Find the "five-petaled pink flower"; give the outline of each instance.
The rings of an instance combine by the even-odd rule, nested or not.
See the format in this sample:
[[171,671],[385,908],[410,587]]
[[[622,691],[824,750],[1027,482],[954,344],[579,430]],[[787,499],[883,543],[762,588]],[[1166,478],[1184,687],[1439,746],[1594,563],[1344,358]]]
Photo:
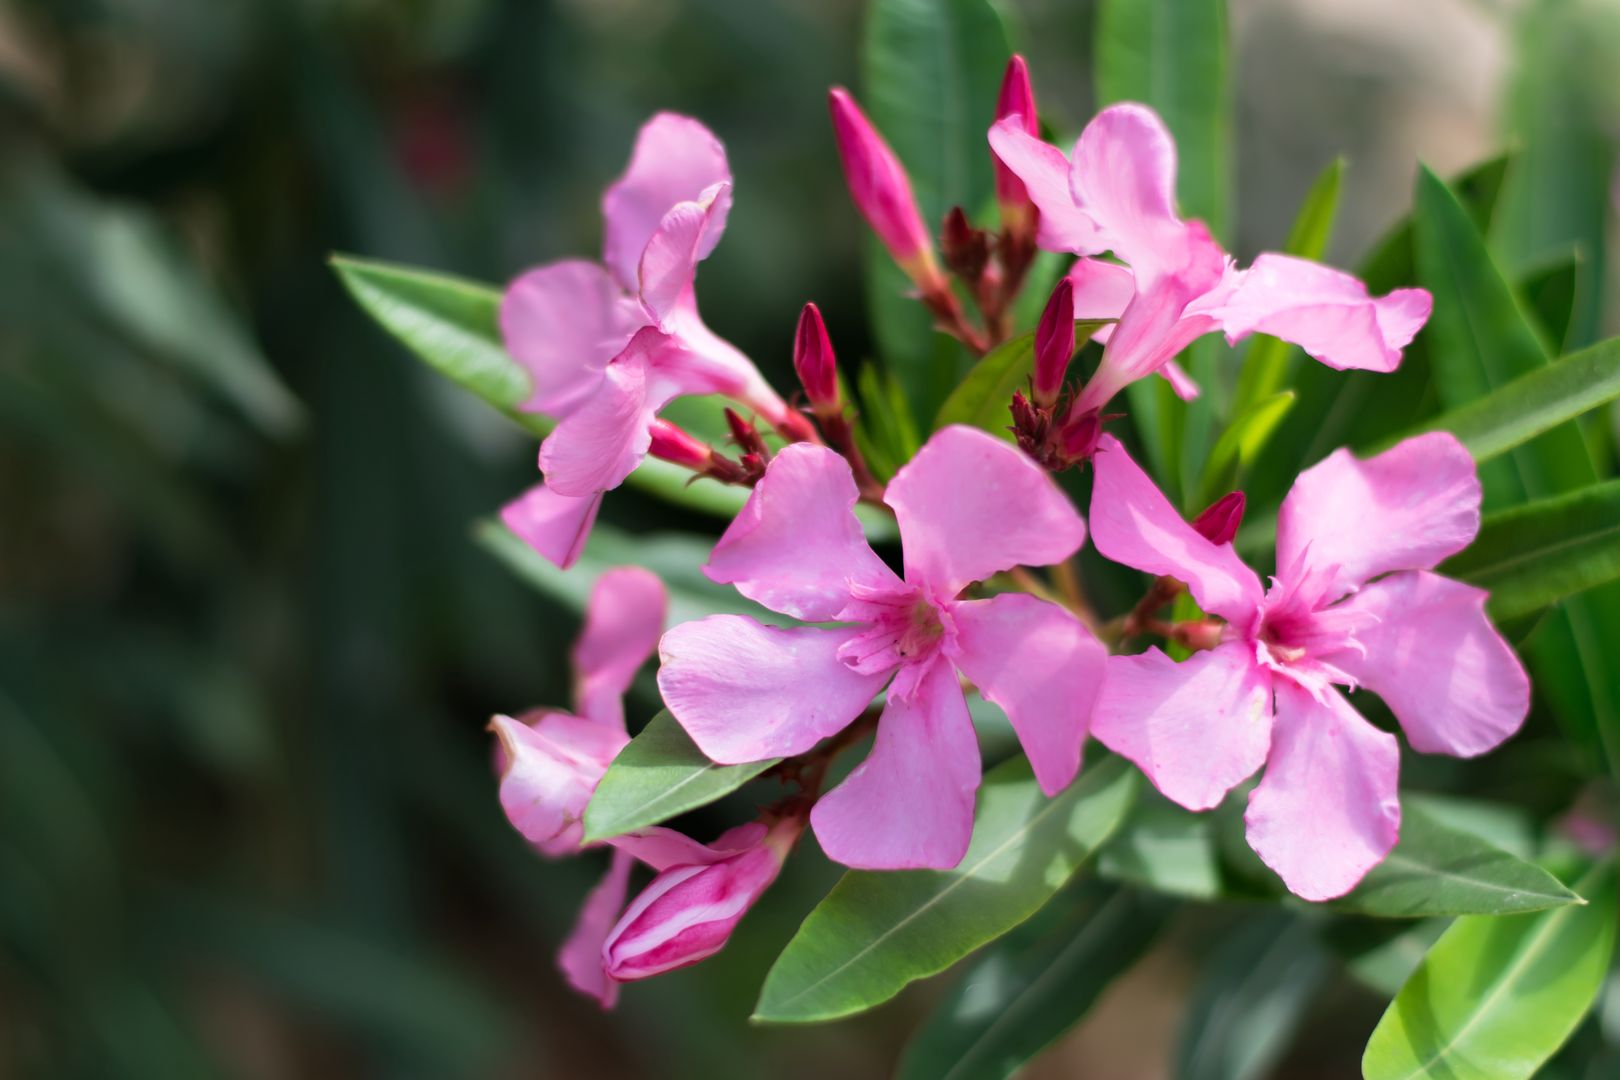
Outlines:
[[1118,319],[1096,336],[1106,343],[1103,360],[1072,406],[1070,424],[1096,413],[1126,385],[1156,372],[1166,377],[1183,398],[1194,396],[1198,388],[1171,361],[1193,339],[1220,328],[1231,344],[1256,331],[1292,342],[1329,367],[1390,372],[1400,363],[1401,352],[1427,320],[1433,301],[1424,289],[1401,289],[1375,299],[1355,277],[1302,258],[1262,253],[1248,270],[1238,270],[1201,222],[1181,220],[1175,209],[1176,154],[1173,140],[1159,117],[1145,105],[1121,104],[1104,109],[1087,126],[1074,148],[1073,160],[1029,133],[1021,117],[1004,117],[989,130],[993,152],[1024,184],[1039,213],[1038,243],[1045,249],[1090,256],[1110,251],[1126,265],[1085,257],[1070,270],[1076,319]]
[[870,868],[954,867],[967,848],[981,763],[958,672],[1007,713],[1044,791],[1056,793],[1074,777],[1106,650],[1063,608],[1021,593],[959,600],[964,587],[1016,566],[1058,563],[1079,548],[1085,524],[1048,475],[1009,445],[981,431],[953,425],[937,432],[889,484],[884,499],[896,514],[903,544],[904,577],[897,576],[868,546],[852,510],[858,492],[846,460],[824,447],[797,443],[780,452],[712,554],[704,572],[774,611],[827,627],[770,628],[743,616],[719,615],[674,627],[661,641],[660,687],[668,707],[702,751],[718,763],[737,763],[803,753],[856,720],[886,683],[890,685],[871,756],[814,807],[810,819],[825,853],[846,865]]
[[558,425],[541,447],[540,464],[546,481],[502,512],[508,525],[547,558],[565,567],[578,557],[604,492],[620,484],[648,453],[655,414],[677,395],[721,393],[749,406],[774,425],[797,429],[803,424],[741,352],[709,330],[698,315],[694,289],[696,267],[718,244],[731,206],[732,179],[722,143],[697,120],[662,112],[642,126],[627,171],[603,194],[604,264],[568,259],[531,270],[512,282],[503,299],[499,318],[507,350],[529,373],[534,391],[522,408],[558,418]]
[[1301,475],[1279,509],[1276,578],[1267,590],[1228,544],[1214,545],[1186,523],[1114,438],[1103,437],[1096,458],[1090,529],[1097,549],[1113,561],[1184,581],[1203,610],[1226,620],[1220,644],[1176,664],[1158,650],[1110,659],[1091,723],[1097,739],[1136,763],[1168,798],[1192,810],[1208,809],[1264,763],[1266,772],[1249,799],[1246,820],[1249,843],[1295,894],[1314,901],[1343,895],[1391,850],[1399,836],[1397,741],[1359,716],[1334,684],[1371,689],[1389,706],[1415,750],[1470,757],[1492,749],[1517,730],[1529,709],[1529,684],[1521,663],[1484,614],[1485,592],[1431,572],[1441,560],[1469,546],[1478,530],[1481,492],[1474,461],[1453,435],[1420,435],[1364,462],[1341,449]]

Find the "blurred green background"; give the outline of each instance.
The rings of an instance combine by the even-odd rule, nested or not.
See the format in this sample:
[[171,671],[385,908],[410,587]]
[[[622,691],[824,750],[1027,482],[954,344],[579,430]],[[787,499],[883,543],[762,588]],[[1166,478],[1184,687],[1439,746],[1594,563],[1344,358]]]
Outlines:
[[[550,959],[598,865],[540,862],[503,823],[489,770],[488,714],[565,700],[574,613],[526,587],[470,540],[470,525],[535,480],[534,442],[419,366],[350,303],[324,261],[336,249],[499,281],[534,263],[599,248],[598,192],[622,167],[639,122],[662,107],[699,115],[728,145],[738,190],[728,236],[700,275],[704,316],[786,389],[793,322],[803,301],[818,301],[846,360],[869,351],[858,270],[863,235],[843,190],[823,107],[829,83],[855,83],[861,6],[853,0],[10,0],[0,4],[0,1077],[872,1076],[885,1074],[938,988],[917,989],[877,1014],[825,1029],[751,1030],[744,1021],[767,965],[834,875],[818,856],[798,859],[718,960],[628,991],[612,1015],[568,993]],[[1620,92],[1620,9],[1591,0],[1231,0],[1239,256],[1279,245],[1312,178],[1338,154],[1350,161],[1333,261],[1352,264],[1406,208],[1417,160],[1449,174],[1510,144],[1522,151],[1492,226],[1492,242],[1516,275],[1578,252],[1583,263],[1570,349],[1616,329],[1605,270]],[[1192,931],[1158,948],[1030,1076],[1165,1076],[1203,942]],[[1072,133],[1090,113],[1090,4],[1026,0],[1007,5],[1049,123]],[[1312,1000],[1312,1039],[1277,1054],[1276,1077],[1347,1076],[1382,1001],[1340,992]],[[635,531],[715,525],[620,490],[603,518]],[[631,700],[633,721],[657,707],[648,679]]]

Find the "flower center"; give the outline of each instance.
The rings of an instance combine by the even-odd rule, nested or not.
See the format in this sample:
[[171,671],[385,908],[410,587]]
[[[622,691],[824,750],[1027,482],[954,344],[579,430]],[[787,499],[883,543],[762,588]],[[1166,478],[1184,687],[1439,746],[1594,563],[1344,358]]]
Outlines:
[[867,625],[840,648],[838,656],[847,666],[860,673],[875,673],[903,666],[921,665],[930,661],[944,648],[949,649],[949,641],[953,636],[948,614],[921,590],[907,588],[890,592],[856,592],[855,597],[839,616],[840,621],[862,622]]

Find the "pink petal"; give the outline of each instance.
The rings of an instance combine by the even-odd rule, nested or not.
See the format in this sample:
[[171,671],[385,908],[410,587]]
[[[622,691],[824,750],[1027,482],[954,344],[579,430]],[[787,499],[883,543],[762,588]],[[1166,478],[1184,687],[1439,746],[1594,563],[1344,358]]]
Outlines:
[[[706,127],[694,119],[670,113],[658,113],[641,128],[626,172],[603,194],[602,211],[605,221],[604,260],[627,292],[638,291],[638,267],[644,251],[665,215],[678,203],[696,201],[711,186],[732,181],[723,145]],[[730,206],[730,187],[716,201],[714,216],[695,255],[698,260],[707,256],[720,238]]]
[[560,712],[541,710],[518,719],[497,715],[489,726],[498,739],[501,761],[499,801],[511,825],[544,854],[555,857],[578,851],[583,835],[582,816],[599,780],[615,756],[629,740],[623,730]]
[[575,692],[576,710],[581,716],[623,729],[622,698],[638,669],[654,652],[663,629],[668,603],[667,593],[658,576],[637,566],[611,568],[600,576],[593,587],[587,607],[584,628],[571,653],[576,679]]
[[680,394],[718,394],[727,396],[752,408],[771,424],[783,424],[792,411],[742,352],[709,329],[699,316],[692,294],[688,293],[663,319],[663,327],[673,338],[672,344],[653,355],[653,370],[659,379]]
[[1118,319],[1135,296],[1136,282],[1134,274],[1125,266],[1100,259],[1084,258],[1076,261],[1067,274],[1074,291],[1074,312],[1076,320]]
[[873,752],[840,785],[819,799],[810,816],[819,843],[828,857],[847,866],[866,869],[949,869],[960,863],[971,838],[975,794],[980,778],[978,747],[963,694],[951,665],[936,661],[910,701],[892,694],[880,720]]
[[1021,117],[1006,117],[989,129],[989,141],[994,154],[1024,185],[1030,198],[1039,210],[1037,244],[1044,250],[1091,254],[1107,249],[1108,244],[1091,218],[1080,209],[1069,189],[1069,163],[1062,151],[1029,134]]
[[637,332],[623,352],[606,368],[599,388],[587,401],[562,420],[542,444],[539,463],[549,486],[559,494],[580,497],[617,487],[642,461],[651,442],[650,423],[673,393],[650,383],[649,367],[655,354],[669,343],[669,337],[651,326]]
[[1350,891],[1397,843],[1401,815],[1397,799],[1398,749],[1395,737],[1370,725],[1335,691],[1329,689],[1321,702],[1286,678],[1278,678],[1274,686],[1277,708],[1266,772],[1250,798],[1245,818],[1250,845],[1296,895],[1314,901],[1333,899]]
[[1019,565],[1045,565],[1062,561],[1081,546],[1086,528],[1073,506],[1041,468],[1009,444],[983,431],[955,424],[936,432],[889,484],[884,500],[896,513],[902,539],[907,583],[931,586],[941,598],[949,598],[966,585]]
[[587,896],[572,930],[557,954],[557,962],[571,987],[598,1000],[604,1008],[612,1008],[618,996],[618,983],[606,975],[601,955],[603,944],[624,906],[632,863],[629,855],[614,851],[608,872]]
[[1424,289],[1401,289],[1381,298],[1371,298],[1361,280],[1336,269],[1288,255],[1263,253],[1244,274],[1241,284],[1216,313],[1231,343],[1257,331],[1297,344],[1313,357],[1333,368],[1391,372],[1400,364],[1402,350],[1425,323],[1432,307],[1432,298]]
[[1333,610],[1372,616],[1354,635],[1358,646],[1326,658],[1384,700],[1400,721],[1414,750],[1471,757],[1492,749],[1518,730],[1529,710],[1530,687],[1523,665],[1483,612],[1488,593],[1430,572],[1392,574],[1369,586]]
[[1110,559],[1152,574],[1171,576],[1186,583],[1203,610],[1223,616],[1231,622],[1246,625],[1263,594],[1257,576],[1240,561],[1230,545],[1215,545],[1198,533],[1174,509],[1114,436],[1103,436],[1093,463],[1095,475],[1091,508],[1092,536],[1097,549]]
[[1229,790],[1253,774],[1264,762],[1270,741],[1271,697],[1270,679],[1256,666],[1248,644],[1234,641],[1176,663],[1155,647],[1140,655],[1111,657],[1107,664],[1107,674],[1093,714],[1092,733],[1107,747],[1136,763],[1166,797],[1190,810],[1204,811],[1218,805]]
[[673,829],[660,826],[654,826],[608,839],[604,842],[659,872],[674,866],[711,863],[725,857],[727,853],[712,845],[705,845]]
[[867,707],[889,673],[857,674],[838,660],[837,649],[861,629],[769,628],[742,616],[717,615],[677,626],[663,636],[658,681],[665,704],[705,755],[722,764],[737,764],[802,753],[849,724]]
[[553,563],[565,569],[573,565],[582,552],[603,498],[599,492],[583,497],[563,496],[541,483],[503,507],[499,514],[506,527],[537,552]]
[[1070,190],[1075,200],[1104,233],[1109,248],[1130,265],[1139,280],[1151,279],[1174,269],[1177,262],[1175,250],[1181,225],[1175,209],[1176,152],[1173,139],[1156,113],[1144,105],[1125,103],[1105,108],[1087,125],[1078,142],[1070,172]]
[[900,588],[897,577],[869,547],[853,510],[859,494],[846,460],[824,447],[803,443],[786,446],[775,458],[712,553],[704,571],[715,582],[734,584],[740,593],[774,611],[812,622],[833,621],[849,602],[852,582],[877,589]]
[[1024,594],[1007,593],[983,600],[958,603],[951,607],[960,652],[953,661],[985,698],[1005,710],[1045,794],[1053,795],[1064,788],[1077,773],[1094,700],[1101,684],[1107,651],[1073,615],[1058,606]]
[[500,322],[505,349],[528,371],[534,390],[522,409],[563,417],[588,398],[601,383],[603,369],[647,320],[638,303],[625,293],[602,266],[579,259],[550,264],[523,274],[508,287],[501,301]]
[[1157,372],[1169,382],[1173,390],[1182,401],[1189,401],[1195,399],[1200,394],[1200,389],[1187,373],[1176,362],[1172,361],[1167,363]]
[[1436,432],[1409,438],[1388,451],[1361,462],[1342,448],[1300,475],[1280,507],[1277,536],[1277,565],[1280,577],[1299,577],[1308,567],[1326,578],[1324,596],[1331,599],[1381,574],[1397,570],[1431,568],[1445,558],[1467,547],[1478,532],[1481,491],[1475,465],[1467,450],[1450,433]]
[[638,275],[640,299],[654,319],[663,320],[683,301],[690,303],[697,264],[713,245],[709,238],[718,217],[723,225],[724,209],[730,203],[730,183],[722,183],[705,190],[696,200],[678,203],[666,213],[648,242],[639,262]]

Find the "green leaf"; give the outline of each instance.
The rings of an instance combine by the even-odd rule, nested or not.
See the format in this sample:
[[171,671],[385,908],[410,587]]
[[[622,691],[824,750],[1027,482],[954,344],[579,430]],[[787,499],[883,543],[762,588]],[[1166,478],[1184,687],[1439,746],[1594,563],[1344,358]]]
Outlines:
[[1334,908],[1361,914],[1391,918],[1522,913],[1578,903],[1580,899],[1547,871],[1492,845],[1477,834],[1445,826],[1409,797],[1403,804],[1399,845],[1349,894],[1331,903]]
[[1209,815],[1190,813],[1154,792],[1147,792],[1138,800],[1127,822],[1098,854],[1097,873],[1102,879],[1126,883],[1167,895],[1204,900],[1220,898],[1225,891],[1213,834],[1214,824]]
[[1620,480],[1613,480],[1568,494],[1507,509],[1486,516],[1475,544],[1443,565],[1442,572],[1490,590],[1488,609],[1495,620],[1504,621],[1530,614],[1571,595],[1620,579]]
[[779,762],[773,759],[733,766],[719,766],[703,755],[668,710],[661,711],[619,752],[599,783],[584,812],[585,842],[609,838],[659,823],[723,797]]
[[897,1075],[899,1080],[974,1080],[1010,1077],[1081,1019],[1113,980],[1133,966],[1155,940],[1172,909],[1169,904],[1131,892],[1086,882],[1070,888],[1006,937],[988,948],[969,968],[906,1047]]
[[1616,910],[1614,865],[1605,861],[1581,877],[1576,888],[1591,901],[1533,915],[1461,918],[1440,938],[1385,1012],[1368,1043],[1362,1064],[1366,1080],[1516,1080],[1530,1077],[1561,1045],[1589,1009],[1603,981],[1614,945]]
[[[1012,439],[1010,405],[1013,393],[1027,386],[1034,360],[1034,333],[1028,333],[1008,340],[980,359],[942,405],[934,421],[935,430],[951,424],[964,424],[979,428],[1006,439]],[[1108,320],[1075,322],[1075,341],[1077,349],[1092,337]]]
[[1285,390],[1256,402],[1235,418],[1217,442],[1207,458],[1198,495],[1192,505],[1201,509],[1237,486],[1249,465],[1260,457],[1272,435],[1294,404],[1296,396],[1292,390]]
[[981,789],[972,842],[962,862],[951,871],[849,872],[807,918],[768,974],[753,1018],[762,1021],[799,1022],[827,1020],[863,1011],[890,999],[910,982],[936,973],[1021,923],[1047,902],[1122,821],[1136,792],[1137,774],[1116,757],[1091,762],[1071,787],[1050,800],[1041,793],[1021,755],[990,771]]
[[1570,338],[1577,303],[1581,295],[1583,261],[1577,252],[1546,260],[1534,267],[1519,280],[1518,291],[1535,317],[1551,355],[1562,355]]

